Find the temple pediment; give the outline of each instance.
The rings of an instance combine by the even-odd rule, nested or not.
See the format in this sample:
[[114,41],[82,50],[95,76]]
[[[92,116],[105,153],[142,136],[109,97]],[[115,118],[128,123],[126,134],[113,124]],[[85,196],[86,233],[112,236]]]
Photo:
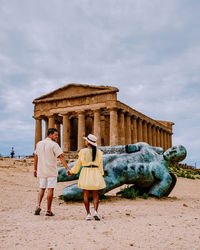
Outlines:
[[100,94],[117,92],[119,91],[117,88],[109,86],[97,86],[93,85],[77,84],[72,83],[64,86],[58,89],[40,97],[36,98],[33,102],[34,103],[42,101],[57,100],[64,98],[64,99],[73,98],[84,96],[96,95]]

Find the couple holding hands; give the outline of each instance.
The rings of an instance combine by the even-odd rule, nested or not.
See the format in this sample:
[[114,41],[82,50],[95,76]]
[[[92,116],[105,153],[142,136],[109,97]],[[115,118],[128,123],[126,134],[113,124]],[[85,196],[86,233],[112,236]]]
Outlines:
[[103,152],[97,149],[97,137],[91,134],[82,138],[85,140],[85,144],[86,148],[80,150],[78,159],[75,165],[70,169],[63,156],[63,153],[60,147],[56,142],[58,135],[58,130],[54,128],[48,128],[47,138],[37,143],[36,149],[34,153],[34,176],[39,178],[40,182],[40,189],[38,195],[38,203],[34,215],[40,215],[41,207],[41,203],[46,189],[47,187],[47,207],[46,216],[54,216],[55,214],[51,211],[51,207],[53,198],[54,189],[57,183],[57,177],[58,173],[57,168],[57,158],[59,158],[66,169],[68,175],[77,174],[79,171],[81,166],[83,166],[79,177],[78,184],[78,188],[83,189],[84,197],[84,202],[85,208],[87,213],[86,220],[91,220],[92,216],[90,212],[89,196],[89,192],[92,191],[93,195],[94,208],[94,212],[93,216],[96,220],[100,220],[100,216],[98,214],[98,207],[99,203],[98,190],[105,188],[105,183],[103,177],[104,173],[103,168]]

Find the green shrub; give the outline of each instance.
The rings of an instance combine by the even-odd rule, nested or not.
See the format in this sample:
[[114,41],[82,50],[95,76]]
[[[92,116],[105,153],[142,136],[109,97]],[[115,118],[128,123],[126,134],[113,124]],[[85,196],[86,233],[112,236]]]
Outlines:
[[65,200],[64,199],[63,195],[59,195],[59,199],[61,200]]
[[149,197],[148,194],[144,193],[141,197],[141,198],[146,199]]
[[178,175],[176,176],[180,177],[184,177],[185,179],[186,176],[184,172],[183,171],[176,174]]
[[131,199],[135,199],[138,195],[138,191],[134,191],[136,190],[132,187],[129,187],[129,186],[125,188],[120,191],[121,194],[123,198]]
[[185,177],[185,173],[183,171],[180,173],[180,177]]

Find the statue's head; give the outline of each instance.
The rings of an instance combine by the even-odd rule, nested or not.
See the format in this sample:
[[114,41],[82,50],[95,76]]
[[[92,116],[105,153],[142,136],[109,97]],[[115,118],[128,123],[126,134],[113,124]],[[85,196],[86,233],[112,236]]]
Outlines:
[[168,149],[168,150],[164,152],[163,156],[166,161],[175,162],[179,162],[185,159],[185,158],[187,154],[187,152],[184,146],[180,145],[178,146],[174,146]]

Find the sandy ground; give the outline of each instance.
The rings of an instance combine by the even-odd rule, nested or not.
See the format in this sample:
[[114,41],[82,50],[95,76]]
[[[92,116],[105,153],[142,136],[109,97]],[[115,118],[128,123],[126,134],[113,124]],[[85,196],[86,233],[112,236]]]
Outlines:
[[10,159],[6,163],[0,162],[0,249],[93,249],[97,250],[116,249],[200,249],[200,181],[182,178],[178,178],[178,181],[173,191],[168,198],[158,199],[150,198],[146,200],[139,198],[132,200],[123,199],[114,196],[116,191],[112,191],[108,200],[101,201],[99,211],[100,215],[103,217],[101,221],[85,221],[85,211],[82,202],[73,202],[66,203],[58,198],[64,187],[69,183],[58,183],[55,193],[52,210],[56,213],[55,217],[45,217],[46,201],[46,195],[44,198],[43,205],[43,209],[40,216],[34,216],[33,213],[35,208],[38,189],[38,181],[33,176],[32,172],[33,166],[31,162],[28,163]]

